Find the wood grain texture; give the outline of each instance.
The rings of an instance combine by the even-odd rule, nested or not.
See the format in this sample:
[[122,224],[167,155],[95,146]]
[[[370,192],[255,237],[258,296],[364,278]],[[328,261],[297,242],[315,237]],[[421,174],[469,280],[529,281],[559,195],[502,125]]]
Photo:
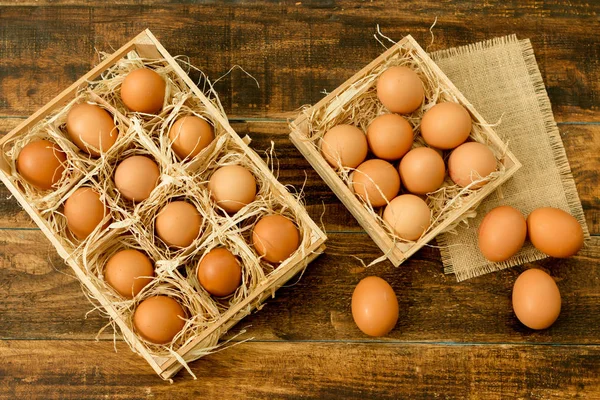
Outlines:
[[494,347],[473,345],[455,346],[424,344],[401,345],[374,343],[272,343],[258,342],[246,343],[212,355],[192,364],[192,369],[198,378],[197,382],[185,375],[177,376],[173,384],[159,382],[142,360],[130,354],[123,344],[117,344],[115,354],[112,343],[72,341],[0,341],[0,387],[4,388],[0,398],[54,399],[63,398],[91,399],[102,398],[170,399],[197,398],[291,399],[295,398],[318,399],[413,398],[420,399],[443,398],[522,398],[535,399],[594,398],[600,387],[600,346],[549,346],[509,345]]
[[[251,147],[263,157],[273,142],[278,161],[279,180],[284,184],[290,185],[297,190],[303,188],[305,204],[311,217],[320,224],[321,220],[327,232],[362,231],[362,229],[333,193],[288,139],[289,130],[287,122],[274,120],[234,120],[231,126],[242,136],[248,135],[252,138]],[[600,125],[591,124],[581,125],[561,124],[562,139],[572,168],[574,177],[583,206],[589,229],[592,234],[600,234],[600,187],[598,183],[600,167]],[[34,228],[36,226],[15,200],[11,198],[8,190],[1,184],[0,191],[0,228],[5,227],[17,228],[22,227]],[[20,118],[0,118],[0,134],[5,134],[23,120]]]
[[35,6],[4,7],[0,13],[0,60],[0,115],[29,115],[89,69],[97,59],[95,51],[116,48],[148,26],[172,54],[185,54],[213,80],[227,72],[235,64],[241,65],[259,81],[260,88],[239,70],[215,84],[229,117],[246,116],[270,117],[286,115],[304,104],[313,104],[321,98],[323,90],[332,90],[384,50],[373,38],[378,23],[388,37],[398,39],[410,33],[424,46],[430,42],[429,28],[436,16],[435,41],[429,50],[441,49],[514,33],[531,39],[558,121],[598,121],[597,112],[600,98],[599,37],[590,33],[600,30],[599,3],[547,1],[540,3],[533,0],[512,3],[470,1],[448,4],[444,3],[398,0],[381,2],[319,0],[304,2],[236,2],[232,4],[185,4],[178,6],[152,0],[152,7],[132,1],[109,7],[74,1],[54,1],[26,2]]
[[[365,269],[355,257],[369,261],[378,255],[378,249],[366,234],[330,234],[327,252],[310,265],[300,279],[294,278],[271,299],[261,311],[245,319],[232,333],[249,326],[248,332],[236,340],[252,337],[261,340],[288,341],[339,340],[363,340],[367,338],[353,324],[350,309],[351,296],[355,285],[366,276],[377,275],[387,280],[396,291],[400,306],[400,319],[395,329],[381,341],[404,342],[418,341],[460,343],[517,343],[522,342],[600,344],[600,303],[597,296],[600,291],[600,238],[596,237],[575,257],[565,260],[549,259],[533,264],[487,275],[459,283],[451,276],[444,275],[438,251],[432,248],[423,249],[397,269],[387,262]],[[39,231],[3,231],[0,240],[0,291],[5,294],[0,306],[0,338],[43,339],[93,339],[106,322],[96,311],[85,318],[92,306],[85,298],[77,282]],[[534,265],[547,270],[557,281],[563,297],[563,309],[561,317],[551,329],[534,333],[520,324],[513,314],[510,299],[513,283],[520,272]],[[99,337],[103,340],[113,340],[109,329]]]
[[[309,213],[329,231],[328,250],[303,273],[231,332],[248,331],[233,340],[256,339],[191,363],[198,382],[182,371],[173,384],[162,382],[144,361],[117,338],[115,354],[109,330],[94,338],[107,321],[91,308],[73,274],[3,186],[0,195],[0,399],[33,398],[237,398],[459,398],[600,399],[600,185],[600,36],[600,2],[550,0],[441,2],[409,0],[374,1],[334,0],[199,2],[184,0],[119,0],[108,2],[80,0],[0,0],[0,136],[6,133],[97,63],[96,49],[111,51],[148,26],[172,54],[185,54],[214,80],[238,63],[258,80],[260,88],[238,69],[215,84],[235,130],[254,139],[251,145],[261,155],[274,141],[281,182],[302,188]],[[289,141],[286,118],[293,118],[298,107],[316,102],[384,50],[372,37],[377,24],[393,39],[411,33],[425,48],[430,42],[429,26],[438,18],[432,51],[514,33],[520,38],[530,38],[548,91],[593,238],[577,256],[566,260],[550,259],[461,282],[443,274],[438,249],[424,248],[398,269],[385,262],[366,270],[354,256],[370,261],[381,253]],[[541,267],[555,277],[564,301],[560,318],[550,329],[536,333],[517,322],[509,302],[513,283],[520,272],[529,267]],[[390,282],[400,302],[400,321],[388,337],[377,339],[367,337],[354,326],[350,311],[351,293],[361,278],[377,274]]]

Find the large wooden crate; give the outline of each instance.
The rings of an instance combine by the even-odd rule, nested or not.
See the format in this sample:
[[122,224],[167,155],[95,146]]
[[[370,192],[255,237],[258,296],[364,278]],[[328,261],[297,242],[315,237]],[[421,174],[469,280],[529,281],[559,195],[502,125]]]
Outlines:
[[[487,196],[494,191],[514,174],[522,165],[492,128],[477,111],[411,36],[409,35],[398,42],[316,104],[302,111],[298,117],[290,124],[291,128],[290,139],[304,156],[393,264],[397,266],[442,232],[461,220]],[[453,97],[453,100],[464,106],[471,115],[473,122],[478,124],[486,139],[486,144],[503,157],[498,161],[504,166],[504,173],[468,197],[460,209],[452,210],[441,223],[434,226],[419,239],[409,243],[396,240],[387,228],[370,213],[364,203],[356,197],[351,188],[325,160],[319,150],[320,142],[308,134],[312,124],[311,117],[317,111],[326,111],[325,114],[329,115],[343,109],[359,95],[374,88],[375,80],[366,83],[366,77],[376,73],[380,75],[383,64],[408,52],[411,54],[411,60],[427,67],[434,73],[441,88]],[[318,132],[321,137],[326,132]]]
[[[3,138],[0,145],[4,150],[0,158],[0,178],[54,246],[60,255],[72,268],[89,293],[96,299],[120,329],[123,336],[132,346],[136,352],[143,356],[155,371],[164,379],[172,377],[183,365],[178,358],[190,361],[198,357],[208,338],[215,335],[221,337],[242,318],[253,311],[287,281],[303,269],[324,250],[326,237],[295,198],[277,180],[261,157],[248,147],[247,141],[239,137],[229,124],[226,115],[214,105],[194,83],[174,58],[170,55],[148,29],[108,57],[42,108],[35,113]],[[239,302],[233,305],[184,346],[175,349],[177,355],[153,355],[137,336],[134,329],[115,309],[114,296],[107,294],[105,288],[98,286],[90,276],[90,271],[82,267],[81,263],[71,257],[72,250],[50,225],[47,220],[29,200],[21,185],[15,179],[15,171],[7,159],[5,145],[10,140],[26,134],[38,124],[43,123],[45,118],[74,99],[77,94],[87,89],[95,80],[102,79],[101,74],[132,52],[145,59],[158,59],[171,66],[172,70],[187,86],[191,95],[196,96],[214,122],[222,127],[224,134],[243,152],[243,156],[270,182],[270,188],[283,204],[301,210],[297,215],[297,223],[305,228],[304,239],[298,251],[270,272]],[[92,89],[90,95],[92,99],[105,106],[114,114],[118,114],[125,127],[129,126],[131,119],[94,94]],[[107,229],[114,235],[121,228],[117,222]],[[154,232],[145,232],[150,236]]]

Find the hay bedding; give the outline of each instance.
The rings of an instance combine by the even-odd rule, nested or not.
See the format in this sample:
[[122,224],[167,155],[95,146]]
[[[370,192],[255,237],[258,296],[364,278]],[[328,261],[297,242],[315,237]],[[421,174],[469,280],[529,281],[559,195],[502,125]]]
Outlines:
[[[425,99],[420,108],[409,114],[401,114],[412,125],[414,138],[413,148],[426,145],[420,133],[420,122],[425,112],[440,102],[458,102],[454,95],[441,85],[436,75],[407,42],[402,46],[398,46],[396,52],[382,63],[377,65],[363,77],[342,91],[334,98],[320,108],[304,107],[300,112],[307,116],[308,130],[305,140],[319,151],[322,138],[327,131],[337,125],[344,124],[354,125],[366,132],[369,125],[376,117],[390,112],[377,98],[376,81],[385,70],[393,66],[407,66],[417,73],[423,83],[425,94]],[[475,141],[488,145],[497,159],[497,170],[486,177],[473,177],[475,181],[463,188],[457,185],[447,176],[442,186],[437,190],[426,195],[426,202],[432,211],[431,224],[421,237],[433,230],[456,210],[462,209],[464,204],[477,192],[476,185],[482,182],[492,182],[505,173],[505,167],[502,162],[506,148],[500,149],[490,143],[481,125],[474,121],[468,141]],[[382,218],[384,207],[375,210],[368,202],[357,196],[362,205],[385,230],[395,242],[414,244],[417,241],[410,241],[397,236]],[[339,161],[336,172],[342,181],[352,190],[352,180],[353,168],[343,167]],[[450,225],[446,231],[452,230],[456,225],[475,215],[473,212],[465,212],[460,220]],[[442,156],[446,162],[451,151],[444,151]],[[399,162],[395,162],[393,166],[397,167]],[[291,129],[298,129],[292,125]]]
[[[122,320],[133,330],[132,317],[137,304],[151,296],[166,295],[177,299],[186,310],[187,318],[184,328],[169,345],[157,345],[138,338],[149,353],[156,357],[174,356],[190,371],[186,363],[218,349],[218,340],[223,332],[217,330],[184,358],[176,353],[179,348],[188,344],[209,326],[219,320],[228,309],[246,298],[260,285],[277,278],[279,269],[259,258],[250,245],[251,228],[263,216],[279,212],[297,223],[302,239],[299,251],[304,257],[310,242],[310,229],[300,216],[303,210],[299,201],[289,201],[281,193],[281,186],[274,183],[273,175],[254,163],[245,153],[250,150],[232,138],[165,60],[144,60],[133,50],[77,94],[71,102],[50,114],[26,133],[5,143],[3,150],[12,171],[11,179],[24,193],[27,200],[38,211],[57,238],[104,296],[109,299]],[[84,101],[99,105],[111,114],[119,131],[118,141],[97,159],[82,152],[70,141],[65,128],[66,116],[71,106]],[[54,191],[40,191],[23,180],[16,171],[15,164],[20,150],[31,141],[42,138],[57,143],[67,155],[66,171]],[[152,282],[131,300],[124,300],[103,280],[103,269],[108,259],[117,252],[127,248],[134,248],[146,253],[155,262],[155,276]],[[256,178],[258,187],[256,200],[233,215],[228,215],[213,202],[207,189],[208,179],[218,167],[237,163],[250,170]],[[159,210],[169,201],[184,200],[194,204],[203,218],[202,234],[186,249],[171,249],[154,235],[154,221]],[[85,240],[79,241],[71,237],[61,210],[66,199],[77,189],[84,186],[95,188],[110,211],[110,225],[105,230],[100,226]],[[195,272],[199,260],[209,251],[218,246],[225,246],[240,259],[242,267],[242,285],[231,295],[221,299],[210,296],[199,284]],[[167,81],[163,108],[158,115],[133,114],[125,107],[118,94],[124,78],[129,72],[140,67],[152,68]],[[159,183],[146,201],[134,204],[121,197],[113,182],[114,168],[122,160],[133,155],[145,155],[156,161],[162,171]],[[172,124],[182,115],[195,115],[208,121],[214,128],[215,140],[193,159],[179,160],[169,145],[168,132]],[[208,80],[203,75],[205,94],[220,113],[225,114],[218,98]],[[84,287],[84,291],[93,303],[97,304],[92,293]],[[190,63],[177,59],[184,68],[191,69]],[[267,154],[267,163],[272,162],[272,149]],[[117,332],[116,324],[112,319],[108,325]],[[134,352],[136,345],[125,338]],[[98,304],[96,308],[108,316]]]

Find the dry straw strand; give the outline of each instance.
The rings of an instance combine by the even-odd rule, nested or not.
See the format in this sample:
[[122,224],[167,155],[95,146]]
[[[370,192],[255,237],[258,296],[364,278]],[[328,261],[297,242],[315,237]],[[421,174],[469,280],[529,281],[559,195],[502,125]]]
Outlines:
[[[123,338],[134,352],[144,352],[154,358],[154,366],[161,360],[172,358],[194,375],[186,363],[232,344],[217,342],[225,332],[224,317],[230,308],[249,298],[254,299],[230,317],[233,322],[261,306],[261,292],[267,288],[274,292],[273,284],[288,270],[286,261],[279,266],[263,262],[250,246],[249,235],[254,224],[264,215],[280,213],[295,221],[302,236],[301,246],[291,258],[306,258],[313,247],[315,237],[302,204],[285,192],[285,188],[274,179],[273,172],[258,164],[248,155],[252,150],[243,146],[232,131],[218,122],[226,117],[218,96],[206,76],[182,57],[176,57],[178,63],[188,71],[198,71],[208,100],[220,115],[215,116],[176,73],[172,65],[162,59],[144,59],[133,50],[101,74],[100,78],[86,83],[68,104],[53,112],[23,135],[17,136],[3,145],[4,156],[11,167],[13,182],[44,217],[49,228],[68,252],[62,256],[84,274],[90,286],[82,285],[85,294],[97,310],[107,317],[114,316],[97,334],[113,327],[113,339],[116,343],[118,326],[124,326],[135,335],[124,334]],[[64,126],[69,108],[82,100],[97,104],[112,114],[119,129],[118,140],[109,150],[94,159],[81,152],[69,139]],[[44,138],[58,144],[67,154],[66,172],[55,191],[41,192],[31,187],[15,171],[16,158],[24,145],[37,138]],[[155,295],[164,295],[177,299],[187,312],[185,326],[168,345],[155,345],[136,335],[132,320],[134,311],[141,301]],[[249,169],[256,178],[259,188],[256,201],[248,205],[234,215],[227,215],[215,205],[206,186],[209,178],[216,168],[237,163]],[[234,294],[225,298],[213,298],[198,284],[195,271],[198,261],[209,251],[218,246],[226,246],[240,259],[243,269],[242,284]],[[164,205],[173,200],[184,200],[194,205],[202,216],[203,224],[200,235],[188,249],[171,249],[154,235],[154,219]],[[134,248],[150,256],[155,266],[154,279],[131,299],[124,299],[104,281],[104,268],[108,260],[119,251]],[[61,207],[70,194],[82,186],[91,187],[99,193],[110,213],[104,220],[109,227],[97,227],[86,240],[74,240],[69,233]],[[152,68],[167,82],[162,111],[157,116],[130,112],[118,96],[125,75],[140,67]],[[130,202],[121,196],[114,183],[115,168],[122,160],[134,155],[143,155],[151,158],[160,166],[160,180],[148,199],[137,203]],[[183,115],[194,115],[204,119],[215,128],[215,141],[192,159],[181,160],[171,151],[168,133],[173,123]],[[276,158],[273,147],[267,152],[267,163],[273,167]],[[201,343],[196,338],[207,332]],[[191,349],[183,354],[179,349]],[[215,327],[209,335],[207,329]],[[101,304],[108,304],[106,311]]]
[[[423,83],[425,94],[425,101],[416,111],[402,116],[413,126],[414,138],[413,148],[426,145],[420,134],[420,122],[424,113],[436,104],[444,101],[461,102],[439,82],[438,75],[419,55],[410,42],[395,42],[381,33],[378,28],[378,35],[394,44],[394,53],[341,92],[329,102],[318,108],[307,106],[300,111],[306,118],[308,128],[306,134],[302,136],[304,141],[319,151],[323,135],[336,125],[345,124],[355,125],[365,132],[372,120],[378,116],[389,112],[377,97],[375,84],[380,74],[392,66],[407,66],[418,74]],[[484,128],[491,126],[474,121],[469,139],[488,145],[497,159],[497,170],[486,177],[474,177],[474,181],[464,188],[454,184],[448,176],[441,188],[427,195],[427,202],[432,210],[431,224],[420,237],[425,236],[467,203],[479,191],[473,188],[483,182],[492,182],[503,176],[506,171],[503,161],[507,148],[497,146],[489,140]],[[394,242],[413,245],[417,242],[400,238],[382,219],[383,208],[375,209],[368,202],[358,198],[365,209],[387,232]],[[352,168],[342,167],[339,161],[336,174],[352,192],[352,174],[357,172]],[[472,212],[466,212],[448,229],[452,229],[457,224],[476,215]],[[290,129],[299,132],[299,128],[292,123]],[[381,258],[371,263],[378,262]]]

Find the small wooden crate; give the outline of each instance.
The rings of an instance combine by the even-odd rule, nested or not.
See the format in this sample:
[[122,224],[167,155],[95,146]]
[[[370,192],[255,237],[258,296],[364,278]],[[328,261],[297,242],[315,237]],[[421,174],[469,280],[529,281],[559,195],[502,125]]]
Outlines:
[[[4,152],[0,157],[0,178],[23,207],[30,215],[57,250],[60,255],[72,268],[79,279],[90,293],[102,306],[119,327],[123,335],[139,354],[143,356],[156,372],[164,379],[172,377],[183,367],[178,358],[190,361],[199,357],[202,352],[193,352],[205,347],[205,342],[211,335],[221,337],[241,319],[253,311],[287,281],[302,270],[325,249],[326,236],[283,185],[279,183],[265,163],[230,126],[226,117],[222,111],[218,110],[188,76],[174,58],[170,55],[149,30],[146,30],[108,57],[42,108],[36,112],[3,138],[0,144],[3,148],[8,140],[25,134],[46,117],[55,110],[59,110],[106,70],[116,63],[130,52],[135,51],[142,58],[163,60],[170,65],[179,79],[183,80],[189,89],[202,103],[211,117],[223,127],[226,135],[238,145],[250,160],[268,179],[276,195],[286,204],[296,204],[301,211],[298,217],[308,232],[301,246],[302,251],[298,251],[285,261],[262,281],[241,301],[222,313],[216,321],[207,327],[188,344],[177,349],[178,356],[154,356],[148,352],[131,327],[122,320],[116,311],[111,300],[90,278],[78,262],[71,257],[69,251],[44,218],[30,202],[12,177],[12,166],[7,162]],[[119,114],[124,120],[128,119]]]
[[[304,110],[291,124],[290,139],[346,207],[394,265],[398,266],[436,236],[462,219],[467,212],[477,207],[480,202],[507,180],[521,167],[520,163],[490,126],[413,38],[409,35],[402,39],[312,107]],[[453,210],[443,221],[427,232],[417,241],[409,243],[396,241],[386,228],[372,216],[334,169],[328,164],[319,151],[319,145],[308,135],[311,122],[309,117],[316,110],[326,110],[325,114],[329,114],[343,108],[357,95],[371,89],[374,85],[366,86],[364,79],[389,60],[407,49],[414,51],[414,59],[428,66],[434,73],[441,87],[450,94],[469,111],[474,122],[478,123],[485,134],[488,145],[504,155],[500,161],[505,166],[505,173],[485,186],[469,197],[467,202],[459,209]]]

